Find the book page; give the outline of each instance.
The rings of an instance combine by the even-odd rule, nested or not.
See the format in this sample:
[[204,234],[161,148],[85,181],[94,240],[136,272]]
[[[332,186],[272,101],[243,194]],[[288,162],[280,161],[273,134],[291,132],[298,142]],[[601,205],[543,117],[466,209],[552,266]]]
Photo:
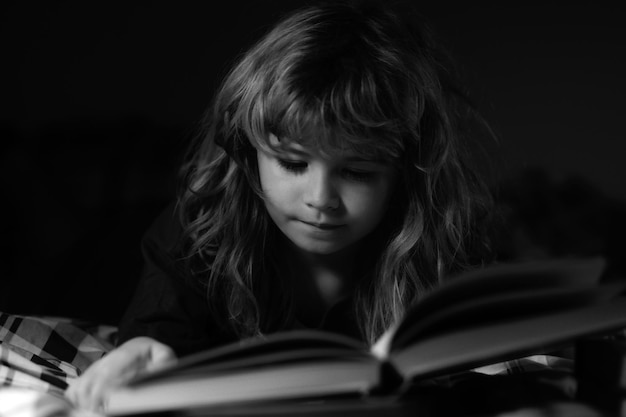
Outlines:
[[568,258],[495,264],[462,273],[448,279],[441,285],[409,308],[401,321],[387,330],[371,348],[371,354],[382,360],[388,358],[392,350],[402,349],[422,332],[432,328],[441,331],[445,328],[453,327],[455,322],[460,326],[469,324],[472,320],[481,321],[489,320],[500,308],[509,315],[520,314],[539,313],[541,309],[538,303],[542,300],[543,310],[551,308],[563,308],[569,305],[585,304],[598,295],[588,294],[588,289],[597,285],[607,262],[601,257],[593,258]]
[[496,264],[467,272],[451,278],[410,307],[395,331],[392,339],[403,338],[403,334],[410,332],[423,321],[444,311],[465,304],[475,306],[493,302],[499,298],[532,298],[532,293],[541,294],[554,290],[568,292],[567,288],[580,290],[597,286],[606,264],[603,258],[573,258],[571,259],[554,259],[513,263]]
[[149,373],[140,375],[128,384],[139,384],[149,380],[162,378],[189,373],[196,373],[223,372],[229,370],[241,370],[241,368],[290,362],[318,361],[323,358],[360,357],[371,357],[366,345],[358,340],[339,334],[313,330],[294,330],[294,331],[275,333],[262,338],[253,338],[219,347],[187,356],[170,365]]
[[421,379],[454,372],[464,371],[489,364],[535,354],[541,354],[554,349],[561,348],[579,338],[599,334],[605,334],[626,327],[626,297],[622,296],[612,300],[566,311],[562,311],[463,329],[459,331],[439,334],[415,343],[391,356],[391,362],[409,379]]
[[403,349],[407,346],[420,340],[442,333],[460,331],[466,328],[486,325],[515,320],[521,318],[545,315],[553,312],[569,310],[593,304],[611,299],[620,294],[626,287],[626,282],[617,282],[595,287],[584,286],[525,290],[513,293],[490,295],[480,298],[470,298],[462,302],[445,307],[425,317],[418,317],[411,324],[404,327],[402,334],[398,334],[393,340],[392,352]]

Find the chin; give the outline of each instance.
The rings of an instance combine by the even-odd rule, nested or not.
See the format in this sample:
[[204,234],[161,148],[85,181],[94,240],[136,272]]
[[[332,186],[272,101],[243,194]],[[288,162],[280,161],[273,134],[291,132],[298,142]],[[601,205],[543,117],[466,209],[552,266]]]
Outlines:
[[322,255],[330,255],[339,252],[343,247],[316,246],[302,245],[296,245],[299,249],[303,251],[311,254]]
[[308,252],[313,254],[320,255],[332,255],[337,253],[341,251],[342,248],[320,248],[322,249],[318,249],[308,250]]
[[311,254],[320,255],[330,255],[335,254],[345,249],[350,245],[341,243],[317,242],[292,242],[297,248],[303,251]]

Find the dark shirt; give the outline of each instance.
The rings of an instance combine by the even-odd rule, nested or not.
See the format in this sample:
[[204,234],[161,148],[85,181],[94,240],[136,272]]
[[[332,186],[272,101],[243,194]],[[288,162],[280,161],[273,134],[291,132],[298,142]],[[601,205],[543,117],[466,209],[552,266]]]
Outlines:
[[[159,215],[142,239],[142,252],[144,260],[144,268],[133,298],[120,323],[118,345],[134,337],[145,336],[152,338],[171,347],[179,357],[239,340],[235,333],[227,330],[228,326],[220,326],[226,318],[215,317],[211,310],[203,287],[178,269],[177,256],[177,244],[182,235],[182,230],[173,203]],[[360,338],[358,329],[352,313],[351,303],[349,299],[345,299],[332,307],[327,313],[319,328],[325,330]],[[304,327],[297,321],[291,325],[276,330],[286,330]]]

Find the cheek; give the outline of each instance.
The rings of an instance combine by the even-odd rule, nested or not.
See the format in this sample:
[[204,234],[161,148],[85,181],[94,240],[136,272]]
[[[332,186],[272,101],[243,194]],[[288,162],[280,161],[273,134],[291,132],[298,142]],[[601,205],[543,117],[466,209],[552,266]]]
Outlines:
[[273,167],[265,167],[268,169],[260,169],[259,172],[260,183],[263,194],[266,207],[270,210],[276,210],[280,211],[289,209],[294,199],[295,191],[293,185],[288,181],[286,181],[271,168]]
[[276,175],[271,164],[267,158],[261,154],[258,159],[258,164],[259,180],[261,188],[266,199],[272,200],[274,195],[276,191],[281,189],[277,185],[277,180]]
[[391,191],[386,182],[380,185],[352,193],[347,199],[346,204],[348,207],[348,211],[352,213],[354,217],[358,217],[363,223],[366,223],[372,227],[379,223],[388,209]]

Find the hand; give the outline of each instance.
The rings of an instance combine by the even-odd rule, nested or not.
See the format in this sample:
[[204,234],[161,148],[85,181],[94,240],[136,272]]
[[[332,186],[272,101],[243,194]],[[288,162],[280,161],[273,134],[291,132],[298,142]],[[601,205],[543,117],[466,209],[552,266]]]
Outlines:
[[175,354],[171,348],[153,339],[146,337],[138,337],[130,340],[121,345],[93,364],[79,377],[71,382],[65,394],[76,406],[95,411],[102,411],[103,402],[107,395],[113,388],[123,385],[139,373],[156,369],[175,360]]

